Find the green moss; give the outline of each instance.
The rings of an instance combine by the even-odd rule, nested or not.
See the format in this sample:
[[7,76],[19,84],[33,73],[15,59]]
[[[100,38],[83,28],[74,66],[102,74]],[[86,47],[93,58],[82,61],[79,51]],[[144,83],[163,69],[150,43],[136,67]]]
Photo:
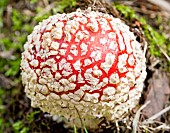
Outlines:
[[35,117],[35,115],[39,114],[41,111],[34,111],[32,112],[28,114],[27,113],[26,119],[30,122],[28,123],[32,123],[34,121]]
[[131,18],[129,19],[135,18],[136,15],[134,10],[131,8],[127,6],[119,4],[116,4],[115,7],[118,11],[120,11],[122,15],[126,18]]
[[7,4],[8,4],[8,0],[0,0],[0,33],[2,31],[3,23],[3,13]]
[[24,126],[23,122],[19,120],[20,121],[15,122],[13,125],[13,127],[14,133],[28,133],[29,129],[29,128]]
[[4,93],[5,95],[5,93],[4,89],[0,87],[0,133],[2,133],[4,126],[3,127],[4,118],[2,116],[5,111],[5,108],[3,104],[3,98],[2,100]]
[[0,118],[0,133],[3,133],[3,126],[2,126],[4,122],[3,118]]
[[157,18],[155,22],[157,23],[155,24],[161,24],[162,22],[163,21],[161,16],[157,16]]
[[9,50],[12,44],[12,42],[10,38],[6,37],[1,39],[0,38],[0,43],[2,47],[3,45],[4,50]]
[[13,24],[12,29],[15,30],[20,30],[22,27],[22,16],[20,12],[18,10],[14,9],[13,8],[12,15],[12,22]]
[[38,2],[38,0],[30,0],[30,3],[33,4],[34,4]]
[[5,74],[5,75],[10,77],[11,76],[15,76],[19,73],[20,69],[21,53],[23,50],[23,45],[26,41],[26,36],[32,31],[33,27],[33,26],[28,24],[24,22],[25,20],[22,13],[16,9],[13,9],[12,12],[12,24],[11,31],[6,30],[8,29],[4,29],[6,28],[2,29],[4,34],[9,36],[6,36],[1,39],[0,40],[0,45],[2,50],[3,48],[3,52],[15,51],[9,55],[9,57],[5,58],[1,58],[0,56],[0,72]]
[[40,7],[37,7],[36,10],[36,16],[32,19],[35,21],[40,22],[44,19],[46,19],[51,15],[52,15],[50,11],[45,11],[44,8]]
[[23,25],[23,31],[28,33],[29,35],[31,33],[33,29],[33,25],[29,24],[28,25],[27,23]]
[[6,6],[8,4],[8,0],[0,0],[0,6],[1,8]]
[[55,7],[53,9],[53,13],[55,14],[59,12],[63,13],[65,11],[63,10],[69,7],[71,8],[75,6],[76,6],[76,0],[62,0],[58,2],[55,2]]
[[15,59],[9,59],[11,60],[5,59],[0,59],[0,69],[1,67],[0,72],[5,74],[5,76],[15,76],[19,73],[20,69],[20,64],[21,60],[20,56],[19,58],[17,54],[16,57],[14,54],[13,58]]
[[0,106],[1,106],[3,102],[2,101],[2,97],[4,93],[4,91],[1,87],[0,90]]
[[8,68],[7,71],[5,73],[6,76],[14,76],[19,72],[20,68],[20,63],[21,59],[17,58],[19,59],[14,60],[10,60],[8,63],[9,70]]
[[37,7],[36,10],[37,15],[35,16],[33,20],[40,22],[44,19],[48,18],[48,17],[57,13],[63,13],[66,8],[70,7],[70,8],[75,6],[76,4],[76,0],[62,0],[60,1],[54,2],[54,7],[50,10],[52,11],[45,11],[44,8],[40,7]]
[[164,45],[168,42],[166,42],[166,38],[165,38],[164,34],[160,34],[154,29],[149,25],[144,23],[143,22],[143,27],[144,33],[149,42],[150,52],[152,55],[159,57],[161,57],[162,54],[159,48],[157,47],[160,47],[165,50],[166,53],[168,53],[168,49],[166,49],[166,45]]

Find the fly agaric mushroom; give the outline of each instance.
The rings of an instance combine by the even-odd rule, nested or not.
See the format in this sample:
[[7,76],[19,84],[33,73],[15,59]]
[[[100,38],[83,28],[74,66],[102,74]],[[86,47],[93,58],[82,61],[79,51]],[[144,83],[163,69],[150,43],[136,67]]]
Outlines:
[[[130,32],[129,27],[122,22],[121,20],[110,15],[99,12],[89,10],[81,10],[79,9],[75,12],[64,14],[59,14],[52,16],[45,20],[35,27],[32,33],[28,36],[28,40],[24,46],[24,51],[22,55],[21,67],[22,71],[22,81],[25,88],[26,95],[31,99],[31,105],[34,107],[39,107],[42,111],[47,112],[53,115],[60,115],[70,120],[74,120],[79,118],[77,111],[77,109],[83,121],[98,120],[103,117],[110,121],[119,119],[122,115],[127,113],[137,105],[143,88],[143,83],[146,76],[145,56],[140,44],[132,32]],[[86,122],[86,127],[92,123]]]

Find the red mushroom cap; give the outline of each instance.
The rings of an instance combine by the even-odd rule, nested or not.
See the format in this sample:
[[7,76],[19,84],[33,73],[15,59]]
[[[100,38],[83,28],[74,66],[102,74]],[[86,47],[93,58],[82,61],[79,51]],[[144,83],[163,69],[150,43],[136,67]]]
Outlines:
[[26,94],[31,100],[32,107],[39,107],[40,109],[53,115],[62,115],[69,119],[74,119],[79,118],[75,108],[78,110],[82,118],[88,119],[92,119],[104,117],[108,120],[115,120],[136,106],[141,95],[141,92],[143,88],[143,82],[146,76],[145,57],[140,43],[136,41],[136,38],[133,33],[129,31],[129,27],[120,21],[121,20],[110,15],[89,10],[80,10],[67,14],[59,14],[52,16],[45,20],[35,27],[31,35],[28,36],[28,40],[24,46],[24,51],[22,55],[21,67],[22,71],[22,80],[25,87]]

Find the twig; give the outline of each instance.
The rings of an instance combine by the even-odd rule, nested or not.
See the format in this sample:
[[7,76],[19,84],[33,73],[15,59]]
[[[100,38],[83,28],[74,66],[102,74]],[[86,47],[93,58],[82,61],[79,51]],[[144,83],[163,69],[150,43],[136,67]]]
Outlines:
[[170,130],[170,129],[169,125],[168,127],[165,123],[155,128],[157,130],[163,129]]
[[153,120],[157,118],[163,114],[170,110],[170,106],[169,106],[165,108],[151,117],[148,119],[142,122],[142,124],[148,124],[153,123]]
[[135,116],[133,122],[132,127],[133,125],[133,129],[132,133],[136,133],[137,131],[137,126],[138,124],[141,111],[142,110],[151,102],[149,101],[148,100],[145,104],[140,107]]
[[94,7],[96,3],[96,0],[94,0],[92,7]]
[[145,39],[144,40],[144,57],[146,55],[147,47],[147,43]]
[[48,0],[43,0],[44,5],[46,6],[50,5],[49,4]]
[[170,58],[164,51],[160,46],[158,46],[160,50],[168,60],[169,62],[170,60]]
[[120,131],[118,121],[115,122],[117,131],[118,133]]
[[[155,121],[154,122],[154,123],[159,124],[161,125],[154,128],[155,127],[151,127],[143,124],[142,122],[139,126],[148,132],[153,133],[155,131],[159,131],[163,129],[164,130],[170,130],[170,126],[169,126],[166,124],[161,122]],[[151,124],[150,122],[149,124]]]
[[145,125],[139,126],[141,125],[138,126],[142,127],[146,132],[151,133],[153,133],[151,128],[150,130],[150,127],[148,127]]
[[149,70],[154,70],[154,68],[159,62],[160,64],[160,60],[157,60],[151,63],[153,64],[147,68],[151,69]]

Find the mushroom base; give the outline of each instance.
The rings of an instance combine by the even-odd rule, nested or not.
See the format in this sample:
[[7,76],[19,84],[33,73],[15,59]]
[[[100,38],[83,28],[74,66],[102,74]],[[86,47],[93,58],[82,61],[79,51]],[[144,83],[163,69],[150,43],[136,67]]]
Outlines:
[[82,127],[82,124],[89,129],[93,129],[98,128],[99,123],[104,119],[101,118],[106,118],[107,121],[112,121],[121,120],[128,114],[129,110],[133,109],[137,104],[138,106],[139,99],[141,95],[143,84],[140,84],[137,86],[132,90],[131,90],[127,93],[123,92],[126,90],[116,90],[115,96],[115,100],[108,102],[102,102],[96,103],[86,102],[82,101],[78,102],[71,100],[72,101],[68,101],[61,99],[55,99],[53,95],[51,95],[45,96],[40,93],[35,93],[35,91],[30,91],[31,89],[27,88],[27,84],[25,90],[27,95],[31,100],[31,106],[40,108],[43,112],[45,112],[49,113],[54,116],[58,115],[59,116],[64,116],[68,121],[68,125],[72,127],[75,125],[79,128]]

